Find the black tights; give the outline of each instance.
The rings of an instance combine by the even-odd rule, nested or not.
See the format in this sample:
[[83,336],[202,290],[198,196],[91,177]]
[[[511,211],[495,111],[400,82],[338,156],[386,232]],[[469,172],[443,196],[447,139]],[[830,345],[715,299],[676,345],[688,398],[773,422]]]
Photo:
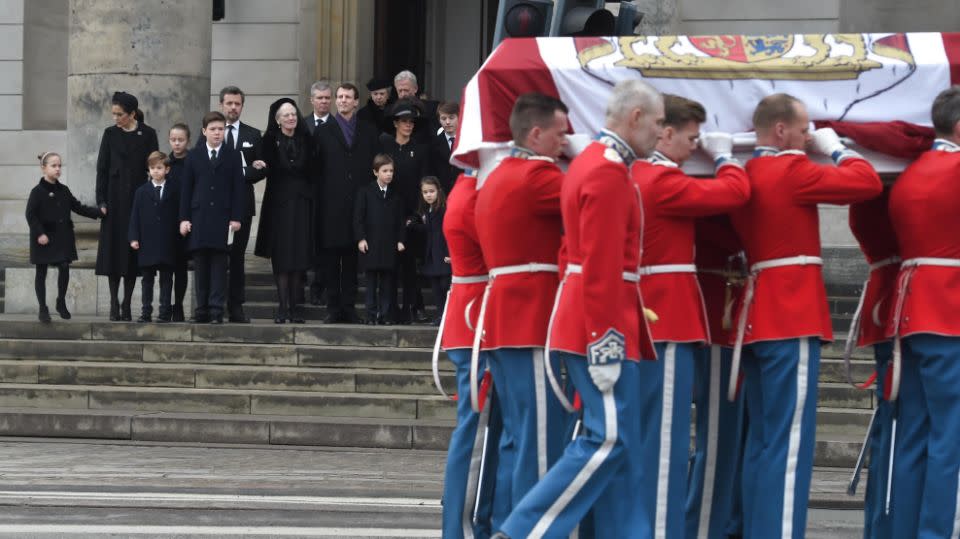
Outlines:
[[132,296],[136,283],[136,275],[126,276],[118,276],[110,275],[108,279],[111,305],[115,305],[119,302],[118,295],[120,282],[122,278],[124,286],[123,306],[129,309]]
[[279,314],[286,317],[293,309],[293,303],[297,301],[303,288],[303,283],[304,271],[279,272],[275,272],[275,277],[279,302]]
[[[48,264],[37,264],[35,278],[35,290],[39,306],[46,306],[46,281]],[[64,300],[70,276],[69,268],[70,268],[69,262],[64,262],[53,265],[58,268],[58,282],[57,280],[58,290],[57,301]]]
[[182,267],[178,267],[174,272],[174,293],[173,304],[182,306],[185,296],[187,288],[187,277],[188,273],[185,263]]

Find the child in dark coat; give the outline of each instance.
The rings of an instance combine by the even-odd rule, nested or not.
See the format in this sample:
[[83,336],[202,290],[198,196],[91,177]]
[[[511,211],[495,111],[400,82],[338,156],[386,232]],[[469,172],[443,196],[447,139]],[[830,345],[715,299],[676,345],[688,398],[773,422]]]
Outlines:
[[178,257],[178,239],[180,193],[177,185],[165,179],[170,170],[166,154],[155,150],[148,157],[149,182],[138,188],[134,195],[128,235],[131,248],[138,252],[138,263],[142,277],[142,314],[137,321],[143,323],[152,321],[152,306],[154,283],[158,271],[160,276],[159,314],[157,322],[171,322],[171,300],[173,281],[173,273]]
[[443,221],[445,210],[445,195],[437,177],[427,176],[420,181],[421,197],[419,211],[422,223],[417,226],[424,231],[425,245],[423,260],[422,274],[430,280],[438,313],[436,318],[432,321],[432,325],[438,326],[442,317],[446,296],[449,289],[452,273],[449,252],[443,233]]
[[374,173],[377,179],[359,190],[354,213],[354,231],[360,253],[360,267],[366,271],[366,295],[367,325],[379,324],[389,325],[395,322],[392,307],[394,303],[398,253],[404,251],[405,231],[404,223],[405,205],[401,196],[391,184],[394,171],[394,161],[388,154],[378,154],[373,161]]
[[[176,123],[170,128],[168,139],[171,149],[168,159],[170,169],[166,180],[179,194],[183,174],[184,162],[189,149],[190,139],[190,129],[185,123]],[[177,249],[177,257],[174,267],[174,280],[171,318],[171,322],[185,322],[185,317],[183,304],[186,293],[188,281],[188,258],[186,238],[178,234]]]
[[30,230],[30,262],[36,266],[35,290],[39,306],[38,319],[46,324],[52,321],[46,303],[46,280],[48,265],[55,265],[58,269],[58,291],[55,308],[62,319],[70,319],[71,315],[66,306],[65,297],[69,279],[69,267],[71,262],[78,259],[71,212],[93,219],[101,218],[101,214],[98,208],[82,205],[60,181],[62,161],[58,153],[46,152],[38,156],[43,176],[38,185],[31,190],[26,207],[26,217]]

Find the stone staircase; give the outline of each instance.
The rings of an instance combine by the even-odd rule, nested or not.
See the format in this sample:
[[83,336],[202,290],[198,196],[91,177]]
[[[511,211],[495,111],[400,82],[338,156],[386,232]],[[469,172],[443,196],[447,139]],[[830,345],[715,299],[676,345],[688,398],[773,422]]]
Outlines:
[[[428,326],[282,325],[269,324],[256,309],[272,309],[272,290],[269,275],[251,275],[247,302],[255,323],[248,325],[135,324],[80,317],[43,326],[30,315],[0,315],[0,434],[11,436],[73,437],[161,441],[431,449],[444,449],[453,424],[454,403],[437,396],[430,371],[430,353],[436,329]],[[817,466],[851,467],[874,405],[872,392],[855,390],[845,383],[841,358],[842,340],[856,302],[856,286],[831,286],[829,292],[838,342],[824,347],[819,380]],[[870,350],[859,350],[855,362],[855,376],[862,381],[873,371]],[[449,362],[441,361],[443,382],[451,392],[453,380]],[[311,308],[311,319],[322,315],[321,308]]]

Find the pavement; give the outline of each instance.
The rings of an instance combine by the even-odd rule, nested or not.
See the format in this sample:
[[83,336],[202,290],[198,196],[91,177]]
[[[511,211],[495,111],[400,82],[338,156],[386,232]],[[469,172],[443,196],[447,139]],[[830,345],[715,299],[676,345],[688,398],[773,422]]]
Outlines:
[[[0,438],[0,537],[32,538],[157,537],[211,538],[234,537],[399,537],[440,538],[440,497],[444,459],[443,451],[217,445],[9,438]],[[853,539],[862,536],[862,512],[854,504],[812,503],[806,537],[813,539]],[[847,471],[819,468],[815,471],[813,489],[820,499],[841,499]]]

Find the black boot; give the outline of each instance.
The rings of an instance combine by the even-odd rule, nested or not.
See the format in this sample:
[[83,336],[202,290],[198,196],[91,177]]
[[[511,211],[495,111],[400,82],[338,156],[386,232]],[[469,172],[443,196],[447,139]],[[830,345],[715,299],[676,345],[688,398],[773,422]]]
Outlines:
[[40,322],[45,323],[51,323],[51,318],[48,309],[46,305],[40,305],[38,313],[38,318]]
[[113,300],[110,304],[109,319],[111,321],[120,321],[121,317],[120,316],[120,306],[117,301]]
[[66,306],[64,298],[58,298],[56,301],[56,310],[61,318],[67,320],[71,319],[71,314],[68,310]]
[[125,301],[120,307],[120,321],[132,321],[132,316],[131,309],[129,301]]

